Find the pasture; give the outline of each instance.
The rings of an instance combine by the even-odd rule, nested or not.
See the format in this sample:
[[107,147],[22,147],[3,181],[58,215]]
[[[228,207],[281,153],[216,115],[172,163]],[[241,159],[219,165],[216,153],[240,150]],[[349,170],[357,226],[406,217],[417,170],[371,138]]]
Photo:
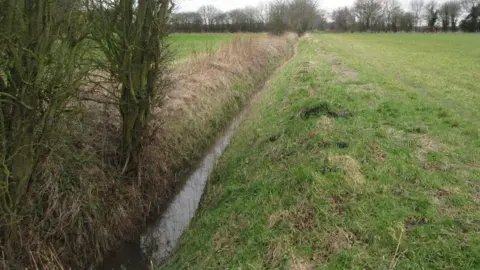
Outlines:
[[480,111],[480,36],[463,34],[313,34],[299,42],[297,55],[273,76],[253,104],[250,112],[211,177],[198,214],[182,239],[178,251],[163,268],[168,269],[266,269],[475,269],[480,265]]
[[217,50],[222,45],[226,44],[232,41],[237,35],[235,34],[210,34],[212,33],[200,34],[197,33],[193,34],[173,34],[169,36],[170,47],[174,53],[175,61],[179,61],[204,54],[211,54]]

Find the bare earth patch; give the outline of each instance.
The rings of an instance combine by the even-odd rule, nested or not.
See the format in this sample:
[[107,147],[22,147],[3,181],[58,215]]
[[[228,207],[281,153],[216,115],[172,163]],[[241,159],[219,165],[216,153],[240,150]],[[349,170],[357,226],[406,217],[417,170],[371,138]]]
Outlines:
[[345,155],[343,156],[337,156],[331,157],[329,158],[330,162],[332,162],[340,165],[344,167],[346,174],[347,181],[352,184],[361,185],[365,184],[365,180],[363,175],[360,170],[361,166],[359,165],[358,161],[351,157],[352,156]]

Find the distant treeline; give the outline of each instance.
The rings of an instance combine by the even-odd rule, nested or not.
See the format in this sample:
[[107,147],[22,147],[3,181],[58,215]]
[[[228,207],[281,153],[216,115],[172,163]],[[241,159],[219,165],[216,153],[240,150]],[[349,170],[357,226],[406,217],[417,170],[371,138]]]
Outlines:
[[287,0],[283,1],[275,1],[269,4],[262,4],[256,7],[248,7],[241,9],[236,9],[228,12],[224,12],[211,5],[203,6],[196,12],[183,12],[173,14],[170,22],[172,31],[188,33],[195,32],[261,32],[270,31],[278,34],[288,30],[295,31],[300,34],[308,30],[317,29],[323,29],[326,24],[325,13],[319,9],[316,0]]
[[334,10],[331,15],[331,22],[328,28],[338,31],[389,31],[393,32],[402,31],[427,31],[431,32],[440,31],[458,31],[459,29],[466,32],[475,32],[480,31],[480,0],[464,0],[460,1],[452,0],[440,4],[435,0],[427,2],[423,0],[411,0],[408,11],[403,10],[398,0],[356,0],[353,7],[345,7]]
[[211,5],[201,7],[197,12],[183,12],[173,14],[171,20],[172,32],[263,32],[267,31],[278,32],[289,30],[300,32],[310,30],[326,30],[343,32],[368,31],[378,32],[419,31],[435,32],[440,31],[451,31],[480,32],[480,0],[463,0],[459,1],[453,0],[440,4],[435,0],[427,2],[423,0],[411,0],[408,10],[402,9],[399,0],[356,0],[353,6],[338,8],[329,14],[319,8],[315,0],[277,0],[272,3],[224,12]]

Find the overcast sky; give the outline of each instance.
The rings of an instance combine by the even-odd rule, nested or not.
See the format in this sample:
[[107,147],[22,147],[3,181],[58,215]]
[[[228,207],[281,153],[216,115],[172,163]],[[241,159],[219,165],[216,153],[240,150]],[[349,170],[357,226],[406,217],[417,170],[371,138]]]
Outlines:
[[[238,8],[242,8],[246,6],[256,6],[263,2],[269,2],[269,0],[178,0],[177,3],[178,7],[177,11],[196,11],[200,6],[211,4],[223,11],[227,11]],[[330,11],[334,10],[336,8],[346,6],[352,6],[354,1],[355,0],[320,0],[320,7],[325,10]],[[399,0],[402,4],[403,8],[408,8],[408,4],[409,0]],[[439,2],[446,1],[444,0]]]

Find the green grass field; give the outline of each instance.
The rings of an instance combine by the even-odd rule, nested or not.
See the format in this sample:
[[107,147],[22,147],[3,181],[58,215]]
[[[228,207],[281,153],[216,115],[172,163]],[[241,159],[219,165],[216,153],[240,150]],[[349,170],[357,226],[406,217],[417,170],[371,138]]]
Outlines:
[[176,61],[181,60],[187,59],[192,56],[204,54],[209,52],[213,52],[217,49],[223,44],[227,43],[233,40],[237,36],[234,34],[172,34],[169,38],[173,52],[174,52]]
[[240,128],[211,178],[199,212],[181,241],[179,250],[163,268],[170,269],[470,269],[479,269],[480,262],[480,35],[444,34],[317,34],[300,41],[297,55],[271,79],[253,105],[249,116]]

